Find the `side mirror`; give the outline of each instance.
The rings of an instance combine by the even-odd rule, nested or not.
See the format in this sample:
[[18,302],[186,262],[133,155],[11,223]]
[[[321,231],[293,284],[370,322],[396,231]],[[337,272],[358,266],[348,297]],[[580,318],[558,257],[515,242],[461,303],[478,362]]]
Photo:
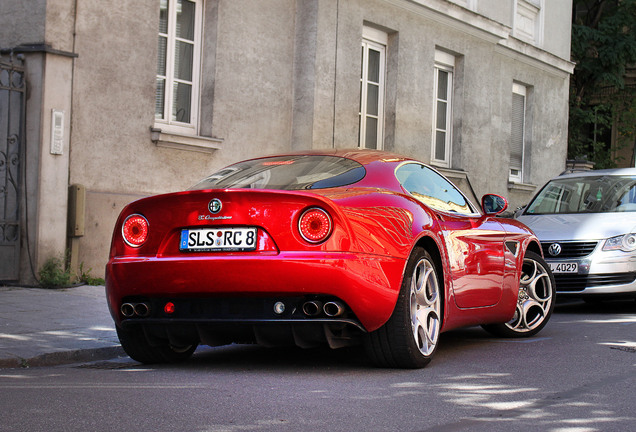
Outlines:
[[506,199],[498,195],[492,194],[487,194],[482,197],[481,203],[483,212],[487,215],[495,215],[500,214],[506,210],[508,206],[508,203]]

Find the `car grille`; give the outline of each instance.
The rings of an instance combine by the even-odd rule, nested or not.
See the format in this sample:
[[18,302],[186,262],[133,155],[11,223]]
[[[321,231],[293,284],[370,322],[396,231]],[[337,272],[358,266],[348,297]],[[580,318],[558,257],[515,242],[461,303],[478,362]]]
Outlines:
[[549,248],[552,244],[557,243],[561,246],[562,250],[558,257],[559,259],[564,258],[575,258],[587,256],[593,252],[598,242],[597,241],[589,242],[558,242],[546,242],[542,243],[542,247],[544,255],[548,259],[552,257],[549,252]]
[[607,285],[613,285],[628,284],[634,282],[636,279],[636,273],[622,273],[620,274],[583,275],[554,275],[556,284],[557,292],[572,292],[581,291],[587,287],[591,287]]

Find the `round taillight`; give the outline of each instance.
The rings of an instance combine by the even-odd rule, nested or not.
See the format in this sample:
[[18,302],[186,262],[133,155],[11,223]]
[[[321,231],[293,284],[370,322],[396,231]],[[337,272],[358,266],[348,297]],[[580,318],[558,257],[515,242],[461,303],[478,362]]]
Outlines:
[[301,216],[299,220],[299,231],[303,239],[311,243],[319,243],[327,239],[331,233],[332,229],[332,222],[328,213],[320,208],[312,208],[305,211]]
[[124,241],[130,246],[135,247],[141,246],[146,240],[148,236],[148,230],[149,224],[145,217],[138,214],[134,214],[127,217],[122,226],[122,233]]

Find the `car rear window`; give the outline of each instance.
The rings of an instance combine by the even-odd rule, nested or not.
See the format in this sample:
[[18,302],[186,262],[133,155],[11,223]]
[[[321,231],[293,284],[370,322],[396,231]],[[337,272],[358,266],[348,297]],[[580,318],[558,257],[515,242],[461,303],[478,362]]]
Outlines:
[[209,176],[190,188],[191,190],[206,189],[226,189],[241,188],[287,190],[322,189],[344,186],[358,182],[365,176],[366,170],[359,162],[336,156],[314,155],[301,155],[299,156],[278,156],[244,161],[227,167]]

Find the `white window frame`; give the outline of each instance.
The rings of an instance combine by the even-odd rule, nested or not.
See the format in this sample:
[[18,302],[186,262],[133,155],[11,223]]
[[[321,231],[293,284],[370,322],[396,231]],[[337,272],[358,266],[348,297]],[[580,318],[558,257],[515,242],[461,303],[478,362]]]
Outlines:
[[[177,7],[177,0],[168,0],[168,33],[158,33],[158,37],[167,37],[166,62],[166,76],[159,75],[157,69],[157,79],[165,79],[163,119],[155,117],[155,127],[167,132],[189,135],[198,135],[200,96],[200,78],[201,60],[203,0],[186,0],[195,4],[195,22],[193,47],[192,82],[175,79],[175,69],[176,43],[178,39],[176,35]],[[180,122],[172,118],[172,108],[174,101],[174,82],[183,82],[192,85],[191,95],[190,122]],[[192,41],[183,40],[189,43]]]
[[513,25],[513,35],[517,38],[541,47],[543,44],[544,22],[545,7],[544,6],[544,0],[514,0]]
[[[443,167],[450,168],[452,151],[453,101],[454,78],[455,64],[456,58],[451,54],[442,51],[436,50],[435,54],[435,58],[433,87],[434,95],[433,99],[434,103],[433,108],[431,158],[431,163]],[[443,72],[448,74],[446,94],[447,99],[439,99],[438,95],[439,75]],[[438,158],[436,153],[438,132],[445,132],[444,155],[443,159]],[[438,102],[442,101],[446,104],[446,110],[445,114],[446,122],[443,129],[438,127]]]
[[[385,88],[386,66],[386,50],[388,42],[388,34],[382,31],[369,27],[364,26],[363,30],[361,67],[360,89],[359,130],[359,148],[372,148],[383,149],[384,127],[384,108]],[[378,82],[372,82],[368,80],[368,66],[369,50],[373,50],[380,53],[380,65],[379,78]],[[378,88],[378,115],[367,113],[368,92],[369,85],[376,85]],[[377,120],[377,143],[375,147],[369,147],[366,142],[367,118],[373,118]]]
[[513,160],[513,140],[515,136],[514,124],[511,120],[511,133],[510,150],[511,154],[509,172],[509,181],[515,183],[523,183],[523,168],[525,160],[526,140],[527,132],[526,134],[527,118],[527,96],[528,90],[526,86],[514,82],[512,87],[513,99],[515,94],[523,97],[522,119],[521,126],[521,159],[520,164]]

